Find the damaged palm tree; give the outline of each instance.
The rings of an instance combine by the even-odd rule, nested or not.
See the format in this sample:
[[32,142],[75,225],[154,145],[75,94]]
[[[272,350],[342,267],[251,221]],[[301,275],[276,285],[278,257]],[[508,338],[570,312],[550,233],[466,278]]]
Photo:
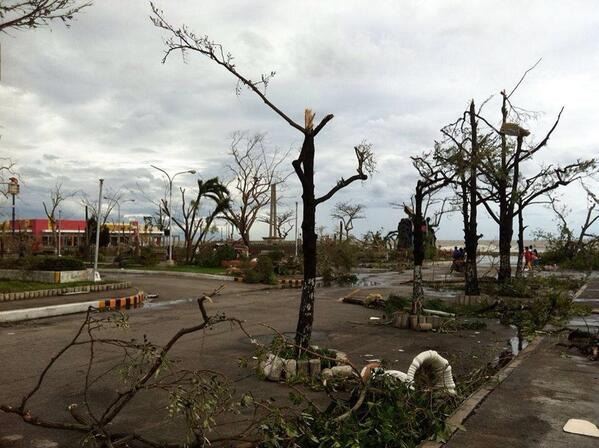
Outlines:
[[213,41],[207,35],[197,35],[185,26],[177,28],[168,23],[162,11],[152,4],[152,20],[155,26],[164,30],[171,36],[166,39],[166,49],[163,61],[164,63],[172,52],[180,52],[184,55],[189,52],[198,53],[206,57],[235,77],[237,81],[237,94],[244,87],[256,94],[264,103],[288,124],[302,134],[303,142],[299,156],[292,164],[302,185],[303,212],[302,227],[303,235],[304,281],[296,333],[296,343],[298,347],[298,355],[309,346],[314,316],[314,293],[316,273],[316,246],[315,217],[317,205],[327,201],[338,191],[357,180],[366,180],[368,175],[374,171],[375,163],[371,145],[365,142],[355,146],[354,150],[357,160],[356,173],[346,179],[342,178],[325,194],[319,197],[315,195],[314,174],[314,164],[315,152],[314,139],[332,118],[332,114],[327,115],[315,126],[314,122],[315,114],[309,109],[305,109],[303,126],[296,122],[269,100],[265,94],[265,90],[275,73],[262,74],[258,81],[254,81],[238,72],[232,55],[224,50],[222,45]]

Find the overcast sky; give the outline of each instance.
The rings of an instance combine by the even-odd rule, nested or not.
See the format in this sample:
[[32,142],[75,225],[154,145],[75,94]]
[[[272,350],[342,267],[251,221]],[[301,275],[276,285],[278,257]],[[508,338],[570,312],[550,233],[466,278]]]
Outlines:
[[[333,228],[329,207],[342,199],[365,203],[368,219],[355,224],[357,233],[380,228],[392,230],[402,215],[388,204],[408,200],[416,179],[409,157],[432,147],[441,127],[459,117],[472,97],[479,103],[503,89],[510,89],[530,65],[543,58],[513,99],[520,106],[543,113],[529,125],[532,143],[544,135],[561,107],[565,106],[564,116],[549,145],[527,171],[540,164],[563,163],[599,155],[599,109],[599,10],[594,2],[528,1],[286,1],[156,1],[171,23],[182,24],[223,44],[235,57],[238,70],[252,79],[272,70],[278,72],[266,91],[269,98],[295,120],[302,122],[304,108],[311,107],[320,118],[329,113],[336,115],[317,139],[317,190],[324,194],[340,177],[354,174],[353,146],[365,138],[373,144],[378,158],[378,172],[368,182],[352,184],[319,209],[318,224]],[[232,131],[267,132],[269,146],[298,151],[302,136],[278,117],[248,90],[236,96],[234,78],[202,56],[190,54],[186,64],[176,55],[162,66],[165,33],[151,25],[149,2],[142,0],[99,0],[79,15],[68,29],[57,23],[50,28],[2,34],[2,79],[0,85],[0,126],[2,154],[16,161],[23,185],[17,208],[19,217],[43,216],[42,201],[58,180],[69,191],[82,191],[97,197],[97,179],[104,177],[107,190],[131,191],[125,197],[137,199],[122,206],[123,215],[149,215],[155,210],[138,191],[138,184],[147,196],[159,197],[162,187],[159,173],[149,168],[152,163],[172,172],[196,168],[202,177],[223,176]],[[577,185],[563,190],[564,199],[573,210],[572,220],[581,220],[586,199]],[[553,229],[552,216],[542,207],[530,210],[527,217],[530,228]],[[438,237],[448,239],[461,238],[459,216],[444,221]],[[497,238],[498,231],[481,208],[481,227],[486,239]],[[63,206],[64,217],[81,218],[83,211],[76,198]],[[294,205],[298,191],[297,180],[291,176],[287,194],[289,207]],[[498,102],[488,103],[485,114],[495,123],[500,119]],[[189,183],[193,177],[180,176],[177,185]],[[251,236],[260,237],[265,229],[260,226]]]

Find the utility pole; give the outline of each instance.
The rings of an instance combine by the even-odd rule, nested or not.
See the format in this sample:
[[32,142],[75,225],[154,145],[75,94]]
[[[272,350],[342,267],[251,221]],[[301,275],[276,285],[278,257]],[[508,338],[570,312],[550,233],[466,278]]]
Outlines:
[[168,178],[169,192],[168,212],[169,220],[169,240],[168,263],[170,265],[174,264],[172,254],[173,250],[172,217],[173,210],[172,199],[172,194],[173,182],[176,176],[183,174],[196,174],[196,170],[188,170],[175,173],[172,177],[164,170],[152,164],[151,167],[162,172]]
[[98,258],[99,252],[100,234],[100,230],[102,199],[102,191],[104,179],[100,178],[99,181],[99,195],[97,211],[96,234],[95,248],[94,263],[94,283],[101,280],[98,270]]
[[58,243],[57,252],[58,257],[61,257],[61,211],[59,208],[58,213]]
[[16,196],[20,191],[20,186],[16,177],[10,177],[8,185],[8,193],[12,195],[12,231],[13,241],[15,236],[16,222],[16,203],[15,205]]

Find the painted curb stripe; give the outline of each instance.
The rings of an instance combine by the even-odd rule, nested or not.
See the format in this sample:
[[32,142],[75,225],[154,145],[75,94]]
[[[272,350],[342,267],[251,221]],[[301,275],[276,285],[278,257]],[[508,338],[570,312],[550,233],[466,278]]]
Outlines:
[[[119,299],[110,299],[55,305],[43,307],[22,309],[0,312],[0,322],[12,322],[73,314],[86,312],[91,307],[95,308],[99,311],[111,311],[121,307],[126,308],[127,296]],[[145,293],[140,291],[139,293],[128,297],[135,304],[141,305],[145,298]],[[110,307],[114,304],[114,308]]]
[[131,296],[119,298],[113,298],[101,300],[97,302],[97,307],[99,310],[106,311],[119,309],[123,308],[128,309],[142,304],[145,298],[145,292],[140,292],[136,294]]

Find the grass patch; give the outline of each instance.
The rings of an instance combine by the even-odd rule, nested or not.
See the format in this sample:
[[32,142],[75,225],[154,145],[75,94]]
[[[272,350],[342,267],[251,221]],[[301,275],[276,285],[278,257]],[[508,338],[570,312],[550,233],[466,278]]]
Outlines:
[[65,283],[51,283],[27,281],[18,280],[0,279],[0,293],[22,292],[49,289],[55,289],[71,287],[86,286],[96,284],[100,284],[111,283],[109,282],[98,282],[88,281]]

